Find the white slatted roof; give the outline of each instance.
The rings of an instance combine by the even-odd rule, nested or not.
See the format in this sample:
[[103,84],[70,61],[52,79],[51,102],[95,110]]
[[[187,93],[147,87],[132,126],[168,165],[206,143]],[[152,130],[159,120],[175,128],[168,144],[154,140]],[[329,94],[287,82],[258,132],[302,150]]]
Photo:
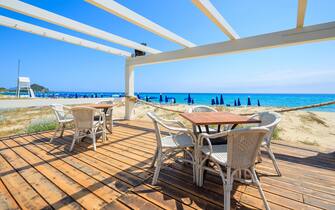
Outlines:
[[[150,53],[150,55],[127,59],[127,65],[132,66],[171,61],[199,57],[239,52],[249,50],[257,50],[266,48],[300,44],[308,42],[314,42],[331,39],[335,39],[335,22],[304,27],[304,22],[307,5],[307,0],[298,0],[297,19],[296,28],[291,30],[277,32],[269,34],[264,34],[252,37],[244,38],[240,38],[234,30],[217,10],[210,0],[191,0],[195,5],[232,40],[229,41],[199,46],[196,46],[191,42],[183,38],[159,25],[112,0],[85,0],[88,2],[97,6],[130,22],[162,37],[186,47],[187,48],[169,52],[162,52],[156,49],[151,48],[99,29],[62,16],[17,0],[0,0],[0,6],[7,9],[73,30],[128,47]],[[55,31],[44,28],[17,20],[7,18],[2,16],[1,19],[1,24],[5,26],[28,32],[95,49],[101,50],[106,52],[129,57],[131,53],[117,49]]]
[[208,18],[214,23],[231,39],[239,39],[239,36],[223,17],[219,12],[209,0],[192,0],[192,1]]
[[154,54],[156,53],[160,53],[161,51],[148,47],[144,46],[140,44],[121,37],[104,31],[88,25],[79,22],[62,16],[34,6],[25,3],[17,0],[0,0],[0,7],[1,7],[35,18],[51,23],[73,30],[115,43],[132,48],[140,50],[146,52]]
[[130,22],[149,31],[169,40],[185,47],[195,47],[196,45],[189,41],[181,37],[174,33],[146,18],[127,8],[113,0],[84,0],[98,7]]
[[0,15],[0,25],[27,32],[30,33],[46,37],[73,44],[93,49],[101,51],[112,54],[123,56],[127,56],[127,57],[131,56],[131,53],[104,45],[94,42],[86,40],[76,37],[55,31],[27,23]]
[[297,22],[297,26],[295,27],[300,28],[302,28],[304,26],[304,22],[306,11],[307,4],[307,0],[298,0],[298,7]]

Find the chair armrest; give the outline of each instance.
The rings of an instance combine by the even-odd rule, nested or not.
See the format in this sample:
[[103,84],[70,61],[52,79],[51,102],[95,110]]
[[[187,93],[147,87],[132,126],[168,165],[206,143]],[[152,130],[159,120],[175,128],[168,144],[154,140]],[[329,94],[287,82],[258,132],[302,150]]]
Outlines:
[[72,110],[71,112],[71,107],[67,106],[63,106],[64,114],[64,118],[67,119],[73,119]]
[[182,128],[186,128],[186,126],[181,122],[177,120],[171,120],[163,119],[159,119],[162,121],[169,124],[176,125],[177,125]]
[[223,137],[228,135],[229,131],[225,131],[223,132],[211,134],[205,133],[201,133],[199,136],[199,140],[200,138],[204,138],[213,139]]
[[209,157],[212,154],[213,150],[212,145],[210,139],[214,139],[217,138],[227,136],[230,131],[226,131],[222,132],[213,134],[203,133],[199,134],[198,139],[200,147],[200,149],[203,145],[204,140],[206,140],[207,141],[210,152]]

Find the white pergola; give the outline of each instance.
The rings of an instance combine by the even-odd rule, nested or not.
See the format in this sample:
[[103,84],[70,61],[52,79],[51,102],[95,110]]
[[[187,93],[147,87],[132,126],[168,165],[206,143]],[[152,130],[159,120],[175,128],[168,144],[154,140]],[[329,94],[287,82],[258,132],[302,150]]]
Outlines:
[[126,119],[131,119],[134,102],[129,98],[134,96],[134,71],[137,66],[182,60],[250,51],[289,46],[335,39],[335,21],[326,23],[308,26],[304,26],[304,22],[307,5],[307,0],[298,0],[298,5],[296,23],[296,28],[288,30],[242,38],[239,36],[209,0],[192,0],[192,3],[212,21],[231,40],[222,42],[198,46],[154,22],[129,9],[113,0],[85,0],[89,3],[157,35],[182,46],[184,48],[174,51],[164,52],[121,37],[102,30],[51,12],[17,0],[0,0],[0,7],[10,10],[66,28],[101,39],[148,53],[146,56],[132,57],[130,52],[122,50],[52,30],[3,16],[0,16],[0,25],[46,37],[55,39],[73,44],[82,46],[125,57],[125,97],[126,95],[125,116]]

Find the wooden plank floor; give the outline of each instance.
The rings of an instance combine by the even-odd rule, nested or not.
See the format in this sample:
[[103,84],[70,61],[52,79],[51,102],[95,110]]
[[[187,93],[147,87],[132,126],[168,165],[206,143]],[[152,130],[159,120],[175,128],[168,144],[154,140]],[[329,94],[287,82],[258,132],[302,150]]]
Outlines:
[[[0,209],[99,209],[103,208],[116,209],[223,209],[223,191],[221,182],[218,176],[210,174],[206,176],[204,187],[200,188],[195,186],[192,182],[192,172],[190,166],[172,162],[167,163],[166,167],[161,170],[157,186],[151,186],[151,179],[154,171],[149,167],[155,148],[155,139],[151,123],[138,121],[123,121],[116,124],[112,135],[108,136],[109,140],[105,143],[99,142],[95,153],[92,149],[90,139],[85,139],[81,144],[76,144],[74,152],[69,154],[68,150],[73,134],[68,130],[63,139],[55,139],[51,144],[48,141],[53,132],[45,132],[32,135],[23,135],[4,138],[0,140]],[[272,209],[335,209],[335,153],[327,154],[280,144],[273,144],[273,150],[278,160],[283,177],[276,176],[271,160],[264,154],[263,162],[257,165],[257,170],[267,199]],[[232,207],[240,209],[260,209],[264,208],[257,189],[252,186],[235,183],[232,199]]]

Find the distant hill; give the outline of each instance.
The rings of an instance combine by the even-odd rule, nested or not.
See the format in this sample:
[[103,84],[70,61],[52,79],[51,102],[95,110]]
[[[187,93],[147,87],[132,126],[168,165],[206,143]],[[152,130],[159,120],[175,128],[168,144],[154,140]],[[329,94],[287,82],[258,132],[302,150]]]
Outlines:
[[49,89],[41,85],[36,84],[32,84],[31,87],[32,88],[34,92],[49,92]]
[[2,87],[0,87],[0,92],[6,92],[8,90],[6,88]]

